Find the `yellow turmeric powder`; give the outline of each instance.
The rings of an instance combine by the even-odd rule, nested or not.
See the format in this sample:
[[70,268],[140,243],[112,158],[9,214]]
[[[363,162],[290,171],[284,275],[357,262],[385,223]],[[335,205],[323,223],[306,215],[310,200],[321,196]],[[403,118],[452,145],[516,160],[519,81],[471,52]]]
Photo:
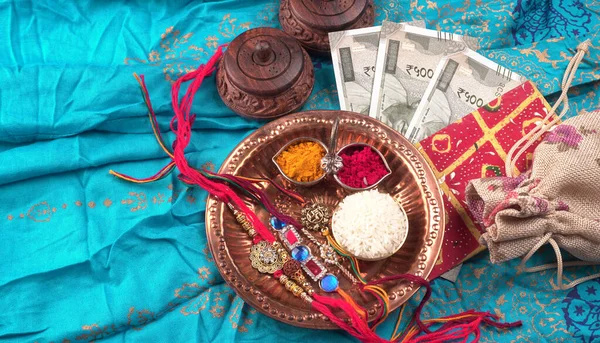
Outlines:
[[313,181],[321,177],[325,173],[320,166],[320,161],[325,155],[325,151],[322,146],[315,142],[305,141],[291,145],[276,158],[276,162],[287,177],[300,182],[308,182]]

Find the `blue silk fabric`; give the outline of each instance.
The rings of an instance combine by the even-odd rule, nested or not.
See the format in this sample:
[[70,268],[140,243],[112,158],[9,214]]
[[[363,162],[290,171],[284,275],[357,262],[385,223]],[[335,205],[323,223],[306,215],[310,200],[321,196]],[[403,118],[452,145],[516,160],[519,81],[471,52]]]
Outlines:
[[[80,342],[101,340],[108,342],[227,342],[232,341],[349,342],[354,339],[340,331],[318,331],[296,328],[261,315],[247,305],[222,281],[207,246],[204,218],[206,192],[185,187],[173,174],[158,182],[140,185],[121,181],[108,174],[110,169],[141,177],[149,176],[170,161],[155,142],[141,94],[132,73],[144,74],[161,128],[168,141],[174,140],[167,126],[171,117],[170,86],[176,78],[207,60],[218,46],[250,28],[262,26],[279,27],[277,1],[79,1],[17,0],[0,2],[0,246],[0,342]],[[479,37],[481,54],[531,79],[550,100],[555,99],[565,67],[579,41],[592,38],[591,49],[575,78],[569,115],[599,106],[600,52],[600,2],[575,0],[413,1],[376,1],[376,22],[425,19],[427,27]],[[508,331],[484,330],[482,342],[590,342],[600,340],[600,283],[592,280],[569,291],[555,291],[555,271],[517,275],[515,262],[491,266],[485,252],[466,263],[456,284],[441,279],[433,282],[434,295],[424,311],[424,317],[439,317],[472,308],[494,312],[504,320],[523,320],[524,327]],[[216,170],[233,147],[263,123],[238,117],[221,102],[211,76],[198,93],[192,110],[197,116],[187,156],[194,166]],[[339,108],[331,62],[328,58],[314,58],[316,85],[303,110]],[[389,338],[397,311],[377,331]],[[567,272],[568,279],[596,272],[593,266]],[[408,303],[409,314],[422,295],[421,291]],[[541,254],[536,262],[551,260],[551,255]]]

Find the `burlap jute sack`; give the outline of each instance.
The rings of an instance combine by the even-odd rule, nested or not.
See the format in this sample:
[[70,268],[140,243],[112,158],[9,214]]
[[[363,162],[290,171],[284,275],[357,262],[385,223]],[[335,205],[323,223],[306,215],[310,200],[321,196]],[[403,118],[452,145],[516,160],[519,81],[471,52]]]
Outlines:
[[[531,171],[516,178],[503,177],[479,179],[471,181],[466,190],[466,200],[471,211],[487,230],[481,237],[481,242],[489,247],[491,262],[497,263],[523,256],[536,249],[551,237],[559,247],[581,260],[600,263],[600,109],[576,116],[553,128],[535,150]],[[542,239],[546,240],[539,244]]]

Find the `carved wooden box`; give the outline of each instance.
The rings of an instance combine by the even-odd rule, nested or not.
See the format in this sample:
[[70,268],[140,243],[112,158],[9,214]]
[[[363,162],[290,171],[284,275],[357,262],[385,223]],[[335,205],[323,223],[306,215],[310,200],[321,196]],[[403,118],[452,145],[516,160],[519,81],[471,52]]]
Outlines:
[[279,29],[263,27],[249,30],[236,37],[229,45],[218,67],[216,76],[218,91],[224,103],[234,111],[242,116],[259,119],[271,119],[295,111],[307,100],[314,86],[314,72],[312,63],[307,53],[295,39]]
[[372,0],[280,0],[279,19],[283,30],[300,41],[303,46],[310,52],[314,52],[327,55],[330,49],[329,44],[328,33],[338,31],[373,26],[374,20],[374,9]]

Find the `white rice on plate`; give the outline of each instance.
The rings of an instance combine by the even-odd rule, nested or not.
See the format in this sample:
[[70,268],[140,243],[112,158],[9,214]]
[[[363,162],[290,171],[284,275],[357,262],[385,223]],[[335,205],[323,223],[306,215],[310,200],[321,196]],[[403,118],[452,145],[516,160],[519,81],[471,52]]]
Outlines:
[[398,251],[406,239],[408,231],[408,223],[406,214],[402,208],[389,194],[381,193],[376,190],[369,190],[350,195],[343,199],[333,215],[332,222],[332,233],[337,242],[348,252],[357,258],[365,260],[378,260],[386,258]]

